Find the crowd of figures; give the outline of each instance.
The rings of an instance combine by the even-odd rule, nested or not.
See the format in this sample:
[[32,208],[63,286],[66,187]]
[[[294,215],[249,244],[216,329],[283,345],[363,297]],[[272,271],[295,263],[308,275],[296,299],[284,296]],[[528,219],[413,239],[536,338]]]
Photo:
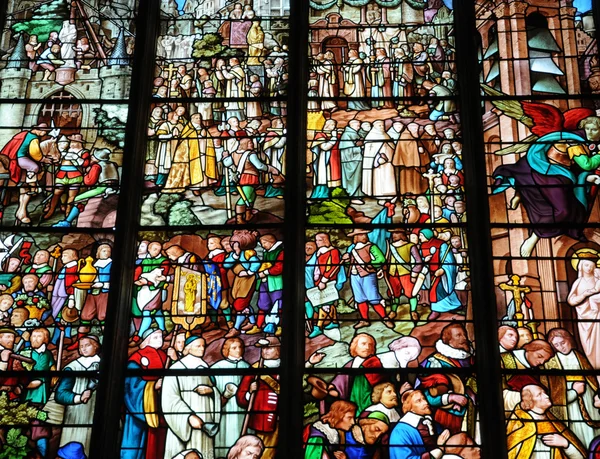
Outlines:
[[[308,338],[315,338],[324,333],[332,339],[339,340],[339,334],[334,334],[330,331],[341,326],[347,329],[354,320],[352,327],[356,330],[381,322],[388,328],[399,333],[409,330],[421,320],[434,321],[444,313],[466,314],[468,294],[468,269],[462,231],[458,229],[441,228],[437,230],[425,229],[408,230],[400,228],[388,231],[383,229],[375,230],[355,229],[346,236],[321,232],[305,245],[306,259],[305,277],[306,297],[305,303]],[[340,320],[337,306],[341,304],[345,314],[352,314],[352,320],[345,315]],[[339,240],[340,247],[336,247],[331,241],[333,237]],[[377,319],[373,320],[369,314],[372,308]]]
[[[110,280],[112,241],[83,236],[73,238],[71,243],[61,242],[60,237],[54,242],[52,236],[35,240],[24,234],[14,234],[2,240],[0,287],[0,373],[0,402],[3,411],[2,434],[5,439],[11,428],[22,429],[27,436],[27,449],[36,452],[37,457],[56,457],[57,450],[89,452],[102,340]],[[64,458],[79,457],[57,453]],[[49,372],[60,371],[55,377]]]
[[[321,100],[309,102],[309,111],[322,110],[331,113],[340,108],[335,101],[326,99],[340,97],[345,100],[346,110],[362,110],[390,108],[397,108],[401,116],[408,117],[416,113],[409,109],[411,97],[427,99],[440,99],[432,103],[429,119],[433,121],[456,120],[458,116],[455,101],[449,100],[455,95],[457,87],[454,58],[454,50],[447,39],[440,39],[434,36],[424,34],[409,41],[406,37],[401,41],[401,33],[398,29],[394,37],[371,37],[367,42],[359,44],[359,49],[350,49],[346,60],[339,63],[331,50],[313,55],[309,83],[309,97]],[[379,31],[372,29],[368,31],[371,35],[380,35]]]
[[[404,124],[403,120],[386,119],[370,122],[352,118],[344,128],[338,128],[335,119],[325,121],[322,131],[317,131],[310,147],[312,155],[311,167],[312,187],[310,198],[316,200],[334,197],[357,210],[372,199],[377,199],[380,203],[387,200],[400,206],[406,223],[453,223],[466,222],[464,195],[464,179],[462,163],[462,143],[457,137],[457,126],[447,126],[442,129],[437,124],[429,122],[424,124],[414,121]],[[361,221],[348,208],[345,213],[355,222]],[[343,192],[337,192],[336,188],[341,188]],[[318,216],[313,210],[311,215]]]
[[[471,375],[463,370],[473,365],[473,350],[465,329],[460,323],[450,323],[443,328],[432,354],[425,353],[420,342],[412,336],[400,337],[389,344],[389,351],[377,353],[376,337],[361,332],[352,339],[349,349],[350,358],[343,368],[362,368],[364,372],[325,377],[312,373],[305,382],[308,418],[319,415],[319,419],[307,425],[304,434],[307,458],[329,457],[368,458],[379,457],[404,458],[479,458],[479,432],[477,412],[477,384]],[[579,350],[571,333],[563,328],[552,328],[545,336],[532,332],[531,328],[502,325],[498,330],[502,367],[512,373],[504,374],[502,384],[506,416],[506,431],[510,458],[546,458],[593,459],[600,450],[600,395],[597,376],[581,374],[581,370],[593,370],[584,353]],[[318,366],[326,355],[318,350],[308,358],[307,367]],[[369,373],[374,368],[401,368],[398,373]],[[526,369],[542,370],[541,374],[533,374]],[[417,367],[426,368],[431,371],[418,373]],[[447,370],[442,373],[435,373],[436,368]]]
[[[72,76],[66,81],[61,81],[62,76],[57,76],[57,70],[86,70],[104,65],[129,65],[134,46],[133,36],[129,34],[126,39],[124,34],[110,38],[103,34],[99,37],[93,36],[96,42],[91,45],[88,36],[79,34],[80,21],[68,20],[63,21],[60,30],[50,31],[45,41],[40,42],[37,34],[32,34],[27,37],[24,47],[24,55],[13,54],[8,58],[10,65],[26,66],[33,72],[43,72],[42,81],[55,81],[61,84],[72,82]],[[21,52],[20,48],[16,47],[16,52]],[[99,33],[104,31],[98,28]]]
[[[135,278],[132,329],[125,400],[126,413],[124,421],[121,458],[222,458],[274,458],[278,434],[279,375],[271,373],[244,376],[240,371],[251,367],[264,372],[279,368],[282,302],[283,243],[274,233],[235,229],[230,235],[209,234],[203,239],[198,236],[175,237],[167,241],[140,241]],[[235,374],[178,375],[177,370],[230,369]],[[145,375],[144,370],[167,370],[164,377]]]
[[[287,48],[261,28],[270,21],[256,18],[251,4],[236,4],[230,7],[226,21],[220,22],[219,37],[232,45],[237,41],[235,57],[192,58],[192,48],[185,57],[160,60],[154,81],[153,102],[148,132],[147,166],[146,171],[148,202],[156,195],[165,200],[177,193],[180,201],[192,202],[191,210],[204,224],[243,223],[251,221],[278,221],[282,216],[282,207],[275,198],[282,198],[285,172],[288,58]],[[158,41],[165,47],[165,40],[173,38],[167,35]],[[160,98],[169,99],[162,104]]]
[[[18,200],[14,216],[2,215],[2,218],[12,220],[17,225],[32,225],[31,208],[31,203],[40,223],[44,222],[59,227],[67,227],[78,225],[100,227],[114,225],[114,221],[105,222],[103,218],[107,215],[93,215],[84,222],[79,222],[79,217],[91,200],[97,204],[100,200],[105,200],[112,195],[115,200],[119,189],[119,165],[114,161],[112,149],[106,148],[88,148],[81,132],[69,135],[61,134],[60,129],[51,128],[44,122],[30,129],[25,129],[13,136],[0,151],[0,177],[2,214],[7,206],[12,205]],[[116,209],[116,200],[109,210],[105,210],[107,214]]]

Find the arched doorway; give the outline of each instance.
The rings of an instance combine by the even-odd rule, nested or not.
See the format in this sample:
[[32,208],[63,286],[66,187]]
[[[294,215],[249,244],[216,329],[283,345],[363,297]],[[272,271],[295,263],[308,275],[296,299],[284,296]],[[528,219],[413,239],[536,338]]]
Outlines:
[[61,133],[68,135],[79,132],[82,122],[82,116],[83,114],[81,105],[75,97],[64,89],[50,96],[46,102],[42,106],[38,115],[38,123],[45,123],[49,126],[53,125],[61,129]]
[[340,64],[346,62],[349,47],[347,40],[341,37],[334,36],[326,38],[322,43],[322,53],[325,53],[326,51],[330,51],[334,54],[336,64]]

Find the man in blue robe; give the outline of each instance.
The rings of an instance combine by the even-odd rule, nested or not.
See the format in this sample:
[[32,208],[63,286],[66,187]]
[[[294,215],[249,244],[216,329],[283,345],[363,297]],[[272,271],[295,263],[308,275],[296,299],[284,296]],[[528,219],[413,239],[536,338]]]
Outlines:
[[[162,381],[158,376],[150,375],[142,375],[138,373],[126,378],[124,399],[126,411],[121,449],[121,459],[132,459],[157,458],[163,456],[165,436],[165,429],[160,429],[162,417],[159,411],[160,402],[159,391]],[[128,361],[127,370],[161,370],[165,368],[167,361],[167,355],[161,348],[163,344],[163,333],[160,329],[150,328],[144,332],[139,350],[132,354]]]
[[408,390],[402,396],[402,409],[405,414],[396,425],[393,430],[390,438],[389,453],[390,459],[440,459],[443,454],[442,447],[451,435],[447,429],[441,432],[439,427],[431,417],[431,409],[423,393],[419,390]]

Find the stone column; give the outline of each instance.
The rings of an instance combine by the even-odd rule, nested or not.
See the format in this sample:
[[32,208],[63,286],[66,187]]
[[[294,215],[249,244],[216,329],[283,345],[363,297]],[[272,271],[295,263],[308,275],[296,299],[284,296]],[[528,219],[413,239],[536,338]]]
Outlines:
[[[562,7],[560,10],[562,34],[563,48],[565,59],[565,66],[564,71],[566,75],[567,89],[567,93],[573,95],[579,95],[581,91],[581,83],[578,62],[577,40],[574,19],[576,13],[576,9],[572,7]],[[573,108],[581,105],[580,99],[569,101],[569,108]]]
[[559,308],[556,291],[556,286],[552,248],[552,238],[543,238],[538,243],[536,247],[536,253],[538,258],[538,268],[542,300],[541,310],[538,308],[534,310],[535,321],[546,319],[541,331],[546,334],[550,329],[559,326],[560,313]]
[[521,1],[516,1],[509,4],[507,9],[510,20],[510,24],[513,58],[516,60],[512,63],[514,75],[515,95],[527,95],[531,94],[531,87],[529,61],[525,17],[525,13],[528,7],[527,2]]

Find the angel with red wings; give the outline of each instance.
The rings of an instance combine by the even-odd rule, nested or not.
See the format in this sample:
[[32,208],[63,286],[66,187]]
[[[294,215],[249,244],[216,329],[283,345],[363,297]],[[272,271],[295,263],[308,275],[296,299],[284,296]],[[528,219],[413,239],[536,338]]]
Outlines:
[[520,121],[530,128],[532,135],[523,140],[524,150],[515,145],[495,153],[500,155],[525,152],[516,163],[499,166],[493,173],[492,193],[497,194],[513,187],[516,196],[510,201],[510,208],[515,209],[522,204],[533,227],[530,235],[523,243],[520,250],[521,256],[529,257],[540,238],[548,238],[565,235],[582,241],[586,240],[582,229],[573,224],[582,224],[587,221],[593,200],[592,185],[600,185],[600,176],[595,173],[600,164],[600,155],[590,153],[588,148],[589,140],[580,135],[582,130],[587,131],[586,126],[596,119],[594,111],[587,108],[570,109],[563,113],[556,107],[545,103],[498,100],[493,104],[507,115]]

